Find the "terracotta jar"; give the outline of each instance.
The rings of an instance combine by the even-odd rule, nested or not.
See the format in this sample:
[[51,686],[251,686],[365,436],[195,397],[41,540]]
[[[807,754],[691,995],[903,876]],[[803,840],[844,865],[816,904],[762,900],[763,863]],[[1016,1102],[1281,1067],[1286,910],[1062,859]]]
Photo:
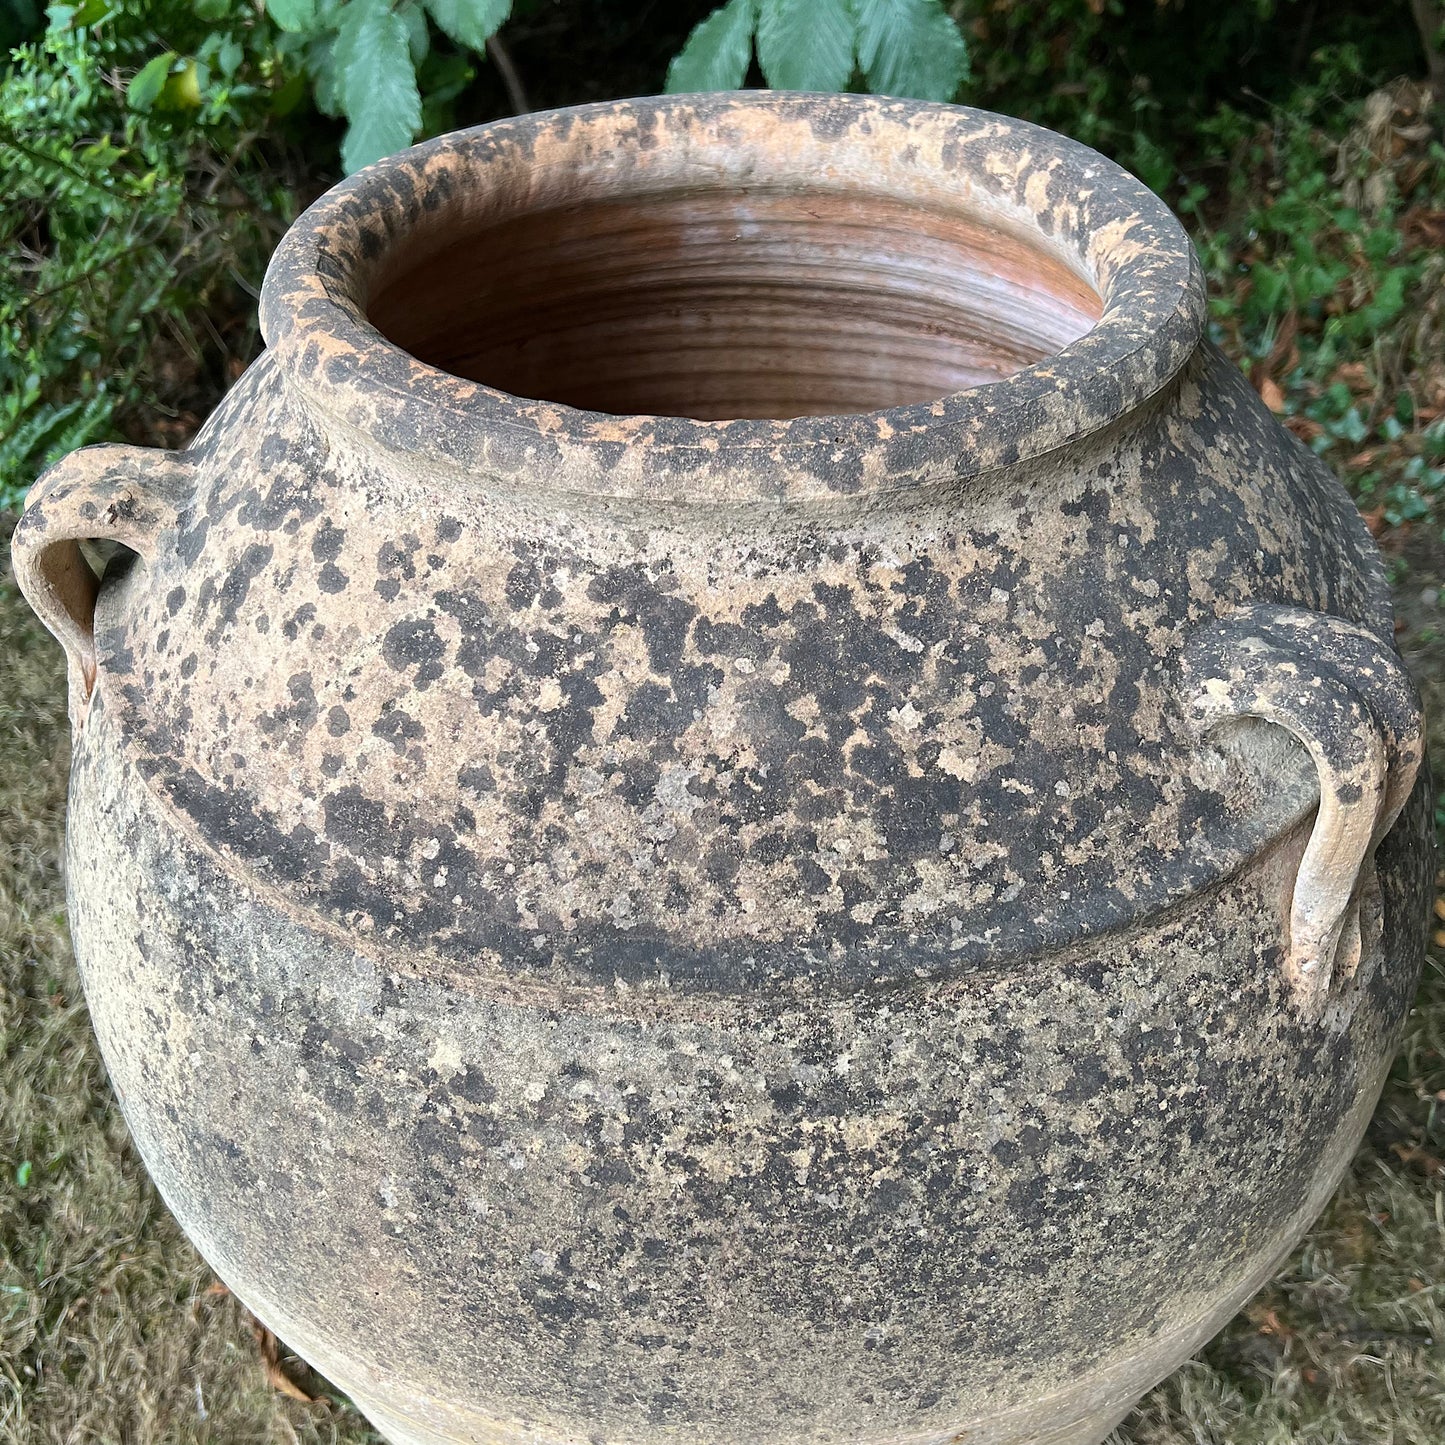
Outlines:
[[[1417,701],[1396,654],[1382,565],[1346,494],[1204,336],[1205,291],[1186,235],[1158,199],[1098,154],[1030,125],[964,109],[863,98],[749,94],[636,101],[526,117],[420,145],[335,188],[296,223],[273,259],[261,303],[268,348],[185,452],[85,449],[37,483],[13,544],[22,586],[69,652],[75,740],[67,868],[73,933],[100,1042],[140,1150],[175,1215],[236,1294],[406,1445],[823,1445],[1090,1445],[1265,1281],[1333,1191],[1370,1114],[1416,985],[1432,869]],[[76,539],[121,544],[98,584]]]

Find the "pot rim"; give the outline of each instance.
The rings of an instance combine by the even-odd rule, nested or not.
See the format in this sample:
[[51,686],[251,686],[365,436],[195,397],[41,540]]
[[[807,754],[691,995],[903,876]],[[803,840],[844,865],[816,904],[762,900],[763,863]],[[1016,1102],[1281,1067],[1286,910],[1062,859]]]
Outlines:
[[[535,113],[444,135],[380,161],[329,190],[291,226],[271,259],[261,296],[262,331],[289,383],[325,416],[388,450],[464,472],[469,482],[558,494],[713,505],[871,496],[978,476],[1074,444],[1137,408],[1169,384],[1201,342],[1207,298],[1197,257],[1180,221],[1144,184],[1098,152],[1041,127],[973,108],[867,96],[747,91],[624,100]],[[698,160],[736,155],[744,178],[757,157],[791,169],[798,185],[818,184],[820,158],[837,159],[840,173],[872,161],[880,195],[921,194],[980,215],[1063,259],[1098,291],[1103,310],[1091,329],[1050,356],[1007,377],[922,402],[873,411],[771,420],[608,414],[510,394],[420,361],[384,336],[366,317],[367,300],[389,260],[459,207],[481,215],[503,179],[523,175],[528,194],[557,205],[557,186],[604,177],[617,195],[619,173],[641,193],[719,179]]]

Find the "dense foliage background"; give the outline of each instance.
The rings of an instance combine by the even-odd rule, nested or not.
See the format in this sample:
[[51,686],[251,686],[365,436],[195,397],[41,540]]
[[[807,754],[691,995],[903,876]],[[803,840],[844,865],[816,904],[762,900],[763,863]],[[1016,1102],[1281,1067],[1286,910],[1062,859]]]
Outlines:
[[[1372,351],[1388,333],[1396,351],[1418,343],[1391,331],[1402,317],[1438,309],[1440,235],[1431,228],[1441,183],[1441,153],[1422,91],[1398,96],[1402,115],[1366,114],[1367,97],[1392,80],[1440,73],[1436,0],[1228,0],[762,0],[670,0],[85,0],[40,11],[35,0],[0,0],[0,40],[13,44],[0,84],[0,452],[0,505],[16,503],[40,468],[76,445],[115,436],[174,445],[186,437],[258,347],[253,303],[270,249],[289,219],[342,172],[421,136],[515,111],[627,94],[737,83],[866,88],[960,100],[1037,120],[1102,148],[1175,203],[1193,226],[1237,346],[1256,363],[1269,351],[1287,404],[1319,425],[1326,445],[1392,441],[1392,426],[1410,427],[1418,397],[1387,396],[1364,405],[1336,367]],[[1394,511],[1418,512],[1438,480],[1438,435],[1365,479]],[[1377,378],[1394,388],[1403,357]]]
[[[1345,478],[1389,560],[1402,644],[1436,719],[1445,718],[1445,153],[1445,13],[1438,0],[733,0],[392,0],[84,0],[43,10],[37,0],[0,0],[0,518],[50,459],[107,437],[181,446],[259,348],[254,303],[267,258],[285,224],[348,167],[423,135],[531,108],[715,84],[840,86],[952,98],[1036,120],[1102,148],[1167,197],[1191,227],[1211,286],[1214,334],[1286,424]],[[0,1227],[0,1445],[374,1443],[364,1421],[228,1297],[171,1222],[136,1160],[94,1047],[64,929],[58,858],[67,753],[61,657],[4,576],[0,580]],[[1270,1286],[1209,1348],[1142,1403],[1113,1445],[1441,1445],[1445,1415],[1445,970],[1432,961],[1397,1064],[1354,1168],[1326,1215]]]

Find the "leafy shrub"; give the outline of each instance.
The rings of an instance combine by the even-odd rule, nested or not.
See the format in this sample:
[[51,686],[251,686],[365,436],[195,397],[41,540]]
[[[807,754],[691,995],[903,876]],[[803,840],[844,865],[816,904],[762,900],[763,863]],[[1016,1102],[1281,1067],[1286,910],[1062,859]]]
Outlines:
[[[287,96],[268,27],[243,0],[198,0],[196,7],[132,5],[120,10],[91,0],[82,7],[54,7],[42,38],[18,49],[0,88],[0,137],[6,205],[0,213],[0,505],[14,504],[42,465],[79,445],[121,431],[123,421],[153,415],[150,440],[163,438],[193,395],[203,409],[227,379],[227,363],[247,360],[256,344],[249,300],[275,238],[294,209],[289,189],[256,148]],[[162,15],[169,43],[158,62],[156,19]],[[130,101],[115,76],[132,73]]]
[[[312,82],[317,106],[327,115],[344,116],[349,124],[342,147],[343,166],[349,173],[410,143],[429,126],[425,104],[453,99],[471,76],[466,56],[483,52],[512,11],[512,0],[266,0],[267,14],[297,44],[288,51]],[[744,83],[754,52],[767,83],[782,88],[840,91],[856,81],[877,91],[942,100],[954,98],[968,70],[964,37],[939,0],[730,0],[697,27],[669,69],[667,84],[672,91],[736,88]],[[455,49],[436,49],[438,34]]]
[[[279,162],[300,137],[310,98],[323,114],[347,119],[341,158],[348,171],[454,122],[452,104],[475,75],[472,62],[511,11],[511,0],[267,0],[264,9],[248,0],[83,0],[51,7],[42,35],[17,49],[0,86],[0,184],[7,199],[0,230],[0,506],[15,505],[43,465],[80,444],[128,433],[152,442],[180,442],[257,347],[251,294],[279,231],[296,209],[294,166]],[[847,22],[834,40],[836,84],[847,83],[857,63],[864,79],[896,89],[953,90],[964,61],[962,40],[935,0],[822,1]],[[801,0],[748,0],[744,44],[750,49],[755,29],[764,66],[784,80],[820,84],[809,16]],[[40,18],[31,0],[11,0],[12,39],[34,30]],[[329,140],[331,128],[308,123],[315,173],[330,169],[314,139]],[[884,41],[889,18],[905,25],[896,47]]]
[[1148,0],[959,0],[975,62],[965,101],[1047,125],[1095,147],[1127,166],[1161,194],[1176,190],[1180,170],[1215,153],[1203,130],[1224,106],[1248,106],[1256,117],[1272,105],[1292,108],[1297,91],[1312,91],[1338,107],[1360,98],[1387,79],[1419,70],[1424,56],[1408,0],[1331,0],[1326,6],[1289,0]]
[[1299,88],[1265,125],[1226,105],[1201,128],[1200,142],[1227,162],[1228,185],[1214,192],[1197,182],[1180,197],[1211,282],[1214,334],[1246,367],[1265,399],[1292,430],[1343,475],[1379,527],[1440,519],[1445,482],[1445,150],[1436,138],[1427,89],[1404,79],[1346,106],[1337,101],[1338,55],[1325,54],[1317,82]]
[[[1386,204],[1340,189],[1334,147],[1379,79],[1418,67],[1422,52],[1404,0],[1338,0],[1326,7],[1262,0],[1223,6],[1180,0],[731,0],[708,13],[706,0],[647,7],[624,0],[317,0],[90,0],[51,7],[46,25],[35,0],[0,0],[1,38],[22,39],[0,90],[0,388],[0,505],[15,502],[44,462],[82,443],[125,432],[150,440],[180,440],[256,348],[251,292],[301,189],[320,190],[334,172],[337,140],[347,170],[423,135],[491,117],[507,101],[482,53],[505,58],[499,24],[543,105],[656,89],[691,90],[759,83],[963,99],[1046,123],[1111,153],[1187,211],[1216,285],[1221,336],[1258,370],[1290,328],[1292,352],[1269,365],[1303,433],[1315,424],[1345,447],[1357,413],[1371,438],[1395,410],[1353,398],[1334,415],[1338,369],[1369,356],[1387,391],[1403,371],[1397,354],[1423,325],[1439,270],[1410,215],[1428,204],[1399,184]],[[1435,463],[1419,447],[1406,458],[1429,482]],[[1384,491],[1404,483],[1393,464],[1378,468]],[[589,67],[574,64],[585,38]]]
[[743,85],[754,53],[769,87],[839,92],[858,79],[876,93],[948,102],[955,98],[968,72],[967,46],[955,22],[937,0],[729,0],[696,27],[668,70],[667,90],[677,92],[735,89]]
[[[287,49],[298,65],[297,73],[312,78],[317,106],[328,115],[345,117],[349,123],[342,145],[342,163],[348,174],[412,143],[423,130],[438,131],[435,112],[455,97],[473,75],[464,53],[481,51],[511,13],[510,0],[342,0],[266,0],[267,14],[296,45]],[[449,39],[462,53],[437,52],[434,45],[434,29]]]

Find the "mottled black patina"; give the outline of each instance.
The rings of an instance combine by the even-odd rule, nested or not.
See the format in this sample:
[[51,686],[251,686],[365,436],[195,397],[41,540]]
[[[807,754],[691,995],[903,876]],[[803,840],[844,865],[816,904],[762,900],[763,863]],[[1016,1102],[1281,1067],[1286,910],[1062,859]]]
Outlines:
[[[144,1157],[176,1214],[233,1288],[400,1442],[1090,1445],[1260,1284],[1326,1200],[1365,1125],[1416,985],[1432,865],[1416,703],[1397,661],[1381,562],[1347,495],[1202,334],[1205,299],[1193,251],[1162,203],[1099,155],[1031,126],[974,111],[876,99],[748,94],[622,103],[512,121],[418,147],[345,183],[303,217],[275,257],[262,304],[270,346],[187,451],[130,476],[125,455],[65,463],[17,532],[36,598],[73,650],[90,641],[84,595],[65,588],[68,539],[117,529],[143,558],[100,588],[89,674],[79,665],[69,876],[75,937],[104,1051]],[[712,188],[752,226],[749,196],[871,189],[1030,245],[1098,293],[1097,324],[1007,380],[876,412],[759,421],[606,414],[510,395],[408,356],[367,319],[400,270],[521,210]],[[1312,865],[1338,828],[1360,844],[1344,876]],[[1332,908],[1302,966],[1297,946],[1317,894]]]

